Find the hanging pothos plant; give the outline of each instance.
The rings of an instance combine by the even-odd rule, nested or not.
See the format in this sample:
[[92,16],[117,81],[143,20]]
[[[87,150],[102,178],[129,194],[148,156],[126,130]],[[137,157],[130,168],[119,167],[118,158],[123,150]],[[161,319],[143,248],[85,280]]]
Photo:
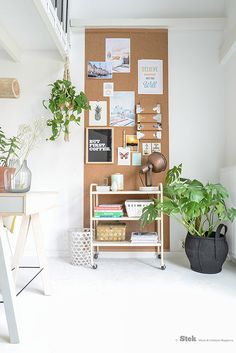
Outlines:
[[47,121],[47,125],[52,128],[51,129],[52,134],[51,135],[50,140],[55,141],[59,137],[62,132],[64,133],[64,140],[69,142],[69,126],[71,122],[75,122],[76,124],[80,125],[80,114],[85,110],[89,110],[90,108],[88,100],[86,95],[82,92],[79,94],[76,93],[76,89],[69,80],[62,79],[64,80],[58,80],[51,84],[52,88],[51,92],[51,96],[47,103],[43,102],[44,107],[52,112],[53,117]]

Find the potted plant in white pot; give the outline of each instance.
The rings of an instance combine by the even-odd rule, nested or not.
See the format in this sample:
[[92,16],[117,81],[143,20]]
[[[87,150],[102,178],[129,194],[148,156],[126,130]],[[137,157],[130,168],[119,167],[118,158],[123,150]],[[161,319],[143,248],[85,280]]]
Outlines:
[[8,139],[0,126],[0,192],[5,192],[4,179],[5,172],[8,171],[9,173],[13,173],[15,169],[13,164],[12,163],[12,159],[14,159],[19,158],[17,154],[19,150],[19,141],[18,137],[14,136]]
[[217,273],[222,270],[222,266],[228,254],[228,247],[225,235],[227,231],[227,226],[221,222],[228,221],[233,221],[236,214],[236,208],[227,208],[225,201],[228,197],[228,191],[220,184],[214,184],[210,183],[204,184],[195,179],[193,180],[181,178],[182,168],[182,164],[170,169],[167,174],[164,186],[164,198],[162,202],[155,198],[152,204],[144,208],[140,221],[142,225],[153,223],[160,212],[173,217],[185,227],[187,231],[187,235],[185,241],[185,251],[190,263],[192,270],[202,273]]

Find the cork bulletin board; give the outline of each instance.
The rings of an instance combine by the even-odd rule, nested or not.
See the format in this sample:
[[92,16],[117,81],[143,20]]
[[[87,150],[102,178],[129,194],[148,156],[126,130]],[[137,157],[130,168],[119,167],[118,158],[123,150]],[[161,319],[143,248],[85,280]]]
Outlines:
[[[85,34],[85,93],[90,101],[107,101],[107,127],[110,127],[109,123],[110,111],[110,97],[103,97],[103,82],[114,82],[114,91],[130,91],[135,92],[135,104],[139,104],[144,107],[146,111],[151,111],[155,105],[160,104],[162,117],[162,131],[161,140],[155,140],[161,143],[161,151],[169,162],[168,101],[168,31],[160,29],[86,29]],[[84,184],[84,226],[89,227],[89,188],[91,183],[95,183],[102,184],[104,179],[115,173],[122,173],[124,177],[125,190],[135,190],[142,186],[139,174],[140,166],[126,166],[117,164],[118,154],[118,147],[123,147],[123,131],[131,135],[136,134],[137,130],[137,126],[126,127],[114,126],[114,164],[86,164],[86,128],[91,127],[89,124],[89,112],[85,112],[85,135]],[[92,79],[87,77],[87,63],[90,61],[105,61],[105,54],[106,50],[105,46],[106,38],[130,38],[130,73],[113,73],[112,79]],[[163,94],[138,94],[138,60],[163,60]],[[169,250],[169,221],[167,217],[164,217],[164,249]],[[104,248],[101,250],[114,251],[152,251],[152,248],[123,248]],[[127,232],[136,231],[140,230],[139,222],[126,222],[127,226]],[[153,174],[153,186],[159,182],[164,182],[166,171],[158,174]],[[115,195],[111,197],[113,203],[120,203],[125,201],[124,195]],[[109,196],[103,195],[101,199],[102,203],[111,203]],[[155,225],[150,225],[145,229],[155,231]],[[147,157],[142,155],[142,165]],[[134,194],[128,198],[135,199]],[[141,153],[141,143],[139,147]],[[140,195],[136,197],[140,199]]]

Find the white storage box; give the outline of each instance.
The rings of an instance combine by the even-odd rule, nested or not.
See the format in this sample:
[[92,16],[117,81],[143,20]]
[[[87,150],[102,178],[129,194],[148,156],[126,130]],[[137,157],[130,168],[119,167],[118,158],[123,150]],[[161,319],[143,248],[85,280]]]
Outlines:
[[153,201],[151,200],[126,200],[125,203],[126,210],[128,217],[137,217],[137,218],[141,217],[144,206],[145,207],[153,203]]

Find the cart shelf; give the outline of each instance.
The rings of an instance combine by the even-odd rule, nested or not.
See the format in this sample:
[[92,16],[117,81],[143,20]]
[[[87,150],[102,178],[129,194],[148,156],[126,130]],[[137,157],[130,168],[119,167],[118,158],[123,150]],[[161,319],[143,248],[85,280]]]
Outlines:
[[153,243],[147,243],[149,242],[143,243],[131,243],[131,241],[94,241],[93,244],[94,246],[103,247],[159,247],[161,246],[161,242]]
[[[140,218],[138,217],[129,217],[125,216],[127,217],[92,217],[92,220],[95,221],[139,221]],[[155,221],[160,220],[161,220],[161,217],[159,217],[155,219],[157,220]]]
[[161,201],[163,200],[163,187],[161,183],[158,186],[158,190],[144,191],[135,190],[117,191],[110,191],[104,192],[96,191],[97,184],[90,184],[90,219],[91,241],[92,239],[91,248],[91,256],[93,259],[93,249],[95,249],[95,253],[93,261],[98,258],[99,247],[128,247],[132,248],[143,247],[149,247],[156,248],[157,256],[159,260],[160,258],[161,270],[165,269],[164,260],[164,248],[163,239],[164,235],[163,228],[163,214],[162,211],[155,221],[158,235],[159,235],[159,241],[154,243],[148,242],[132,243],[127,235],[127,241],[96,241],[96,229],[98,222],[107,221],[111,222],[122,221],[139,221],[139,217],[129,217],[126,215],[122,217],[103,217],[99,218],[94,216],[94,207],[99,205],[99,197],[103,195],[110,195],[111,197],[109,201],[112,203],[112,196],[115,195],[152,195],[156,197]]

